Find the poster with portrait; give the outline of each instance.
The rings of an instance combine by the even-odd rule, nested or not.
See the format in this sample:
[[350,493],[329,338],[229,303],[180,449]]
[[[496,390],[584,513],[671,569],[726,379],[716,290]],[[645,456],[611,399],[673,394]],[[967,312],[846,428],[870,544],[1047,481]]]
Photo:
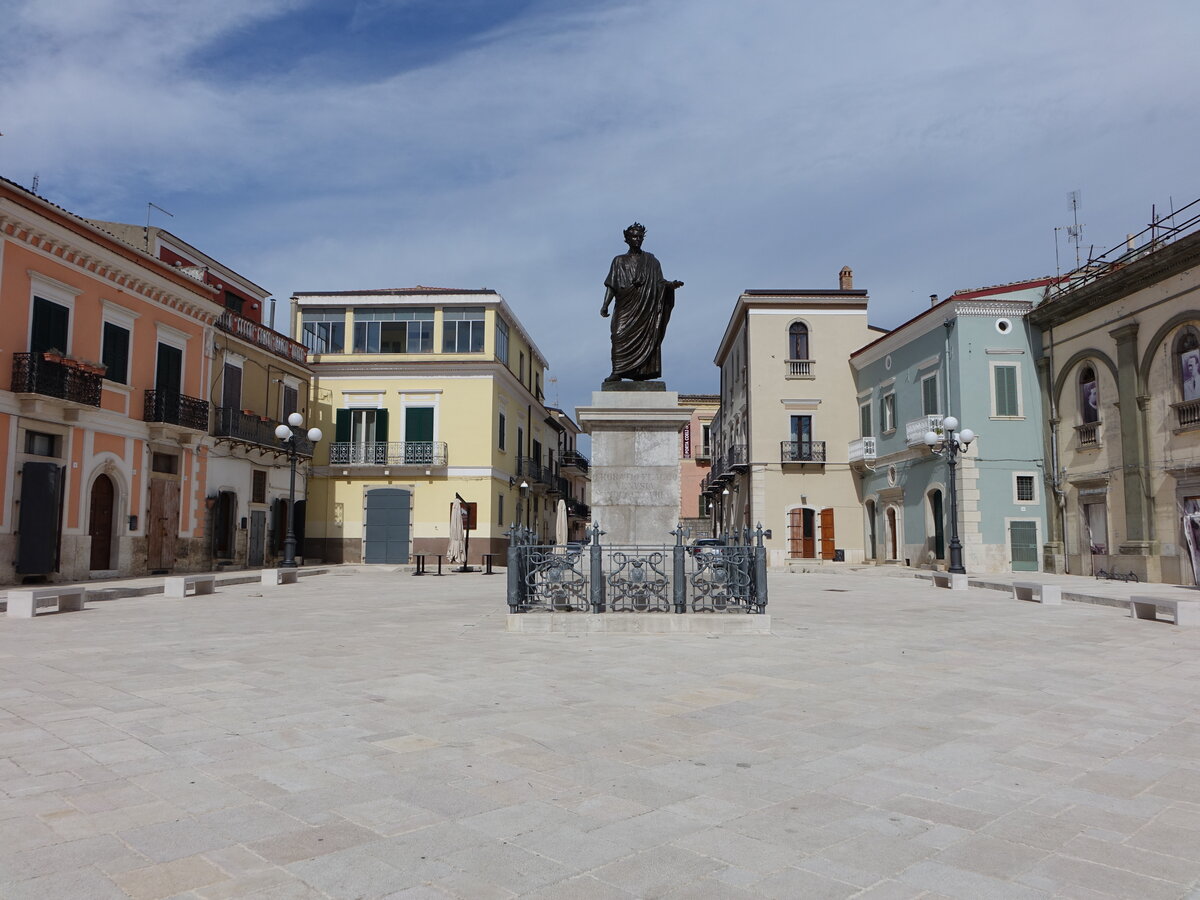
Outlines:
[[1200,497],[1189,497],[1184,500],[1180,509],[1182,516],[1182,528],[1186,545],[1191,562],[1194,583],[1200,586]]
[[1200,349],[1193,349],[1180,354],[1180,371],[1182,382],[1182,397],[1184,401],[1200,399]]
[[1082,421],[1085,425],[1099,422],[1099,410],[1098,383],[1094,378],[1089,380],[1080,382],[1079,388],[1080,392],[1079,403]]

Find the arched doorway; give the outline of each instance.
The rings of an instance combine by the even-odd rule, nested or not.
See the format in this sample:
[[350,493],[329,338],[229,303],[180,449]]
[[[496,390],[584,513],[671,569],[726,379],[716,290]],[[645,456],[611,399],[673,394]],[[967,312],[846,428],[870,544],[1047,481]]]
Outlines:
[[889,551],[888,559],[893,560],[899,559],[896,508],[889,506],[886,511],[888,552]]
[[935,559],[940,560],[945,559],[945,521],[942,492],[936,488],[928,493],[931,520],[932,524],[933,551]]
[[864,506],[866,520],[868,551],[868,559],[875,560],[878,555],[876,528],[876,506],[874,501],[867,501]]
[[112,481],[107,475],[99,474],[93,483],[90,496],[89,533],[91,544],[89,568],[94,571],[112,570],[113,527],[115,500],[115,489]]

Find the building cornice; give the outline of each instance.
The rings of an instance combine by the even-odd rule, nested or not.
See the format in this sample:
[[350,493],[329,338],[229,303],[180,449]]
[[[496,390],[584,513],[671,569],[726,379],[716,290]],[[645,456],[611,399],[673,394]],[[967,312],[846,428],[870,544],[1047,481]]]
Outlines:
[[980,299],[956,300],[953,296],[931,307],[907,322],[854,352],[850,356],[850,364],[857,369],[861,369],[940,327],[947,321],[962,317],[1018,318],[1029,316],[1034,307],[1032,301],[1024,300]]

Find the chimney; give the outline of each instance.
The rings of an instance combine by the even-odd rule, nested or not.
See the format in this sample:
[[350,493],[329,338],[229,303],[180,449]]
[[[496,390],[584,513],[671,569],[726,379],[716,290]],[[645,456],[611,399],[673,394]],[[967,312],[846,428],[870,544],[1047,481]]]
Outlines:
[[930,295],[930,299],[931,307],[937,305],[939,301],[939,296],[935,293]]
[[848,266],[843,266],[839,273],[839,289],[848,291],[853,289],[853,274],[852,269]]

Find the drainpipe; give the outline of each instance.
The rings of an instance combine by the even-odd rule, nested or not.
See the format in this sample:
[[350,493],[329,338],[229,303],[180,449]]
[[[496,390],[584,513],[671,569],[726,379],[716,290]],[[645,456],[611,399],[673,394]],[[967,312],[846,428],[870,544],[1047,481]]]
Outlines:
[[1048,338],[1048,346],[1047,350],[1048,366],[1047,378],[1048,386],[1050,441],[1052,472],[1052,485],[1055,495],[1063,541],[1063,552],[1064,574],[1070,574],[1067,529],[1065,492],[1062,488],[1057,429],[1059,423],[1054,386],[1056,378],[1053,360],[1053,327],[1047,330]]

